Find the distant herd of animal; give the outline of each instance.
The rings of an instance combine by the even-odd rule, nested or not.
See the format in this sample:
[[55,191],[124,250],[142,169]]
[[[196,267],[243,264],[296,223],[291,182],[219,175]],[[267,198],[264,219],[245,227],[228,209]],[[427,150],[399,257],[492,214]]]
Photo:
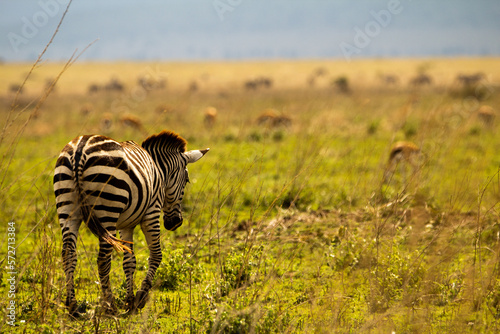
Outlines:
[[[315,68],[307,77],[306,85],[310,87],[316,87],[320,80],[328,82],[331,86],[336,86],[338,82],[347,79],[345,76],[334,77],[330,77],[327,69],[323,67]],[[89,94],[94,94],[102,92],[122,92],[126,90],[127,85],[116,77],[111,77],[108,82],[103,84],[93,83],[89,85],[87,90]],[[243,81],[241,88],[247,91],[254,91],[269,90],[275,86],[273,78],[266,76],[258,76]],[[465,87],[472,87],[482,82],[487,80],[487,76],[481,72],[467,74],[461,73],[456,75],[453,84]],[[137,77],[136,86],[148,91],[167,88],[167,80],[163,77],[156,78],[144,76]],[[408,83],[410,87],[419,87],[432,85],[434,81],[432,76],[424,72],[420,72],[409,79]],[[380,83],[385,86],[394,86],[401,85],[401,81],[400,77],[394,74],[379,74],[378,77]],[[200,90],[204,82],[208,82],[208,75],[204,75],[199,79],[193,79],[188,85],[187,89],[189,93],[194,93]],[[12,83],[7,90],[11,93],[23,93],[24,88],[21,84]],[[46,86],[52,83],[53,79],[46,79]]]

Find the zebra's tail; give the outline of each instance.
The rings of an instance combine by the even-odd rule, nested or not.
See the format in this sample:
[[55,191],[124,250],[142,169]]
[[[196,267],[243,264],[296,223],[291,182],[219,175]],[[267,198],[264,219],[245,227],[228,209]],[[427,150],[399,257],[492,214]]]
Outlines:
[[118,252],[124,252],[133,253],[132,249],[124,244],[133,244],[133,242],[122,240],[112,235],[101,223],[97,217],[92,214],[92,207],[89,207],[86,200],[87,197],[82,190],[82,187],[80,183],[80,177],[83,172],[83,164],[81,160],[83,147],[88,139],[84,137],[79,144],[75,152],[74,158],[74,168],[75,182],[79,199],[81,211],[85,222],[88,227],[93,234],[109,243]]
[[107,230],[103,226],[97,218],[90,212],[88,212],[92,210],[84,210],[85,205],[82,205],[82,211],[84,219],[92,233],[98,237],[101,238],[111,245],[112,245],[114,249],[118,252],[124,252],[133,253],[132,249],[124,244],[133,244],[133,242],[122,240],[114,236]]

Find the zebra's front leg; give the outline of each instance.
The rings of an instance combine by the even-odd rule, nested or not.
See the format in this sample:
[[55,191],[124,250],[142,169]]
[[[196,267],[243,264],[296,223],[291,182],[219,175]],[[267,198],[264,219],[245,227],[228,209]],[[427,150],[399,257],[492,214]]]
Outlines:
[[[100,283],[102,291],[102,305],[106,314],[116,314],[117,309],[114,300],[110,284],[110,280],[109,276],[111,265],[111,258],[113,247],[106,240],[99,238],[99,249],[98,260],[97,260]],[[112,233],[114,237],[116,233]]]
[[162,259],[162,255],[160,241],[160,228],[159,221],[155,220],[149,224],[141,223],[141,228],[146,238],[150,254],[148,262],[148,270],[146,276],[141,285],[141,288],[137,292],[135,300],[135,309],[142,309],[145,305],[149,291],[151,289],[156,271],[160,264]]
[[[133,253],[124,252],[123,264],[123,268],[126,278],[127,293],[126,302],[126,306],[128,311],[133,311],[135,302],[134,287],[134,275],[136,268],[136,258],[133,252],[133,245],[132,242],[129,246]],[[120,233],[121,238],[125,241],[133,242],[133,229],[127,229],[125,230],[121,230]]]

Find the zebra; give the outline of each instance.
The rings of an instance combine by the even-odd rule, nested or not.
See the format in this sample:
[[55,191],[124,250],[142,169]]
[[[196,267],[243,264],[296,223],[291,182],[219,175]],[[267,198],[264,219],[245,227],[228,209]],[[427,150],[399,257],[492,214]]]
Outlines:
[[[79,227],[84,220],[91,232],[99,238],[98,271],[102,293],[102,305],[106,313],[113,314],[117,312],[110,285],[109,276],[113,248],[124,253],[123,264],[127,285],[126,308],[131,314],[143,308],[156,271],[161,262],[162,256],[160,244],[160,214],[163,210],[164,227],[168,230],[176,230],[182,223],[181,203],[183,198],[185,185],[189,181],[187,164],[196,162],[206,154],[210,149],[186,151],[187,141],[175,133],[167,130],[146,138],[140,146],[134,141],[119,142],[102,135],[84,135],[75,138],[64,147],[57,160],[53,180],[57,212],[62,234],[62,249],[63,267],[66,278],[66,306],[70,314],[76,317],[81,315],[82,308],[77,305],[74,286],[74,272],[77,262],[76,252]],[[136,266],[136,260],[133,249],[133,230],[139,224],[149,247],[148,271],[135,297],[133,279]],[[119,229],[121,240],[115,235]]]

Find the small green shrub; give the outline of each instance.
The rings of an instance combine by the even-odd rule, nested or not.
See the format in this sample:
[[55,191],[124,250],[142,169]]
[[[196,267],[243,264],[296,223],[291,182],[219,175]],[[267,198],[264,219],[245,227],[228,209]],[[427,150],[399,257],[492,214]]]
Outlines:
[[223,280],[220,287],[222,296],[226,295],[232,290],[240,287],[249,282],[251,276],[253,263],[247,259],[247,254],[244,252],[234,252],[234,251],[228,254],[222,266],[222,272]]
[[361,261],[364,267],[371,261],[371,252],[373,244],[365,239],[359,236],[357,229],[349,230],[345,227],[341,226],[338,231],[337,235],[333,238],[326,254],[326,262],[328,266],[337,271],[341,271],[346,270],[351,271],[357,268],[360,264]]
[[424,277],[424,270],[422,266],[422,262],[416,253],[407,253],[402,242],[398,241],[393,243],[390,249],[384,252],[385,255],[378,258],[378,262],[376,267],[371,273],[373,279],[374,285],[372,292],[372,300],[370,304],[373,312],[382,312],[391,307],[394,302],[401,301],[404,296],[419,290]]
[[216,333],[231,334],[250,333],[252,326],[252,322],[253,314],[248,310],[230,310],[225,309],[221,311],[216,320],[211,324],[209,332]]
[[203,270],[199,264],[195,265],[190,254],[184,254],[184,249],[175,249],[168,253],[166,252],[163,253],[163,260],[158,269],[155,276],[156,283],[158,282],[160,290],[175,291],[179,289],[180,285],[189,281],[191,274],[191,280],[196,283],[200,281]]
[[256,328],[258,333],[268,334],[277,333],[282,333],[287,332],[287,330],[291,324],[292,318],[287,310],[278,311],[276,307],[271,306],[265,310],[263,315],[258,321]]

